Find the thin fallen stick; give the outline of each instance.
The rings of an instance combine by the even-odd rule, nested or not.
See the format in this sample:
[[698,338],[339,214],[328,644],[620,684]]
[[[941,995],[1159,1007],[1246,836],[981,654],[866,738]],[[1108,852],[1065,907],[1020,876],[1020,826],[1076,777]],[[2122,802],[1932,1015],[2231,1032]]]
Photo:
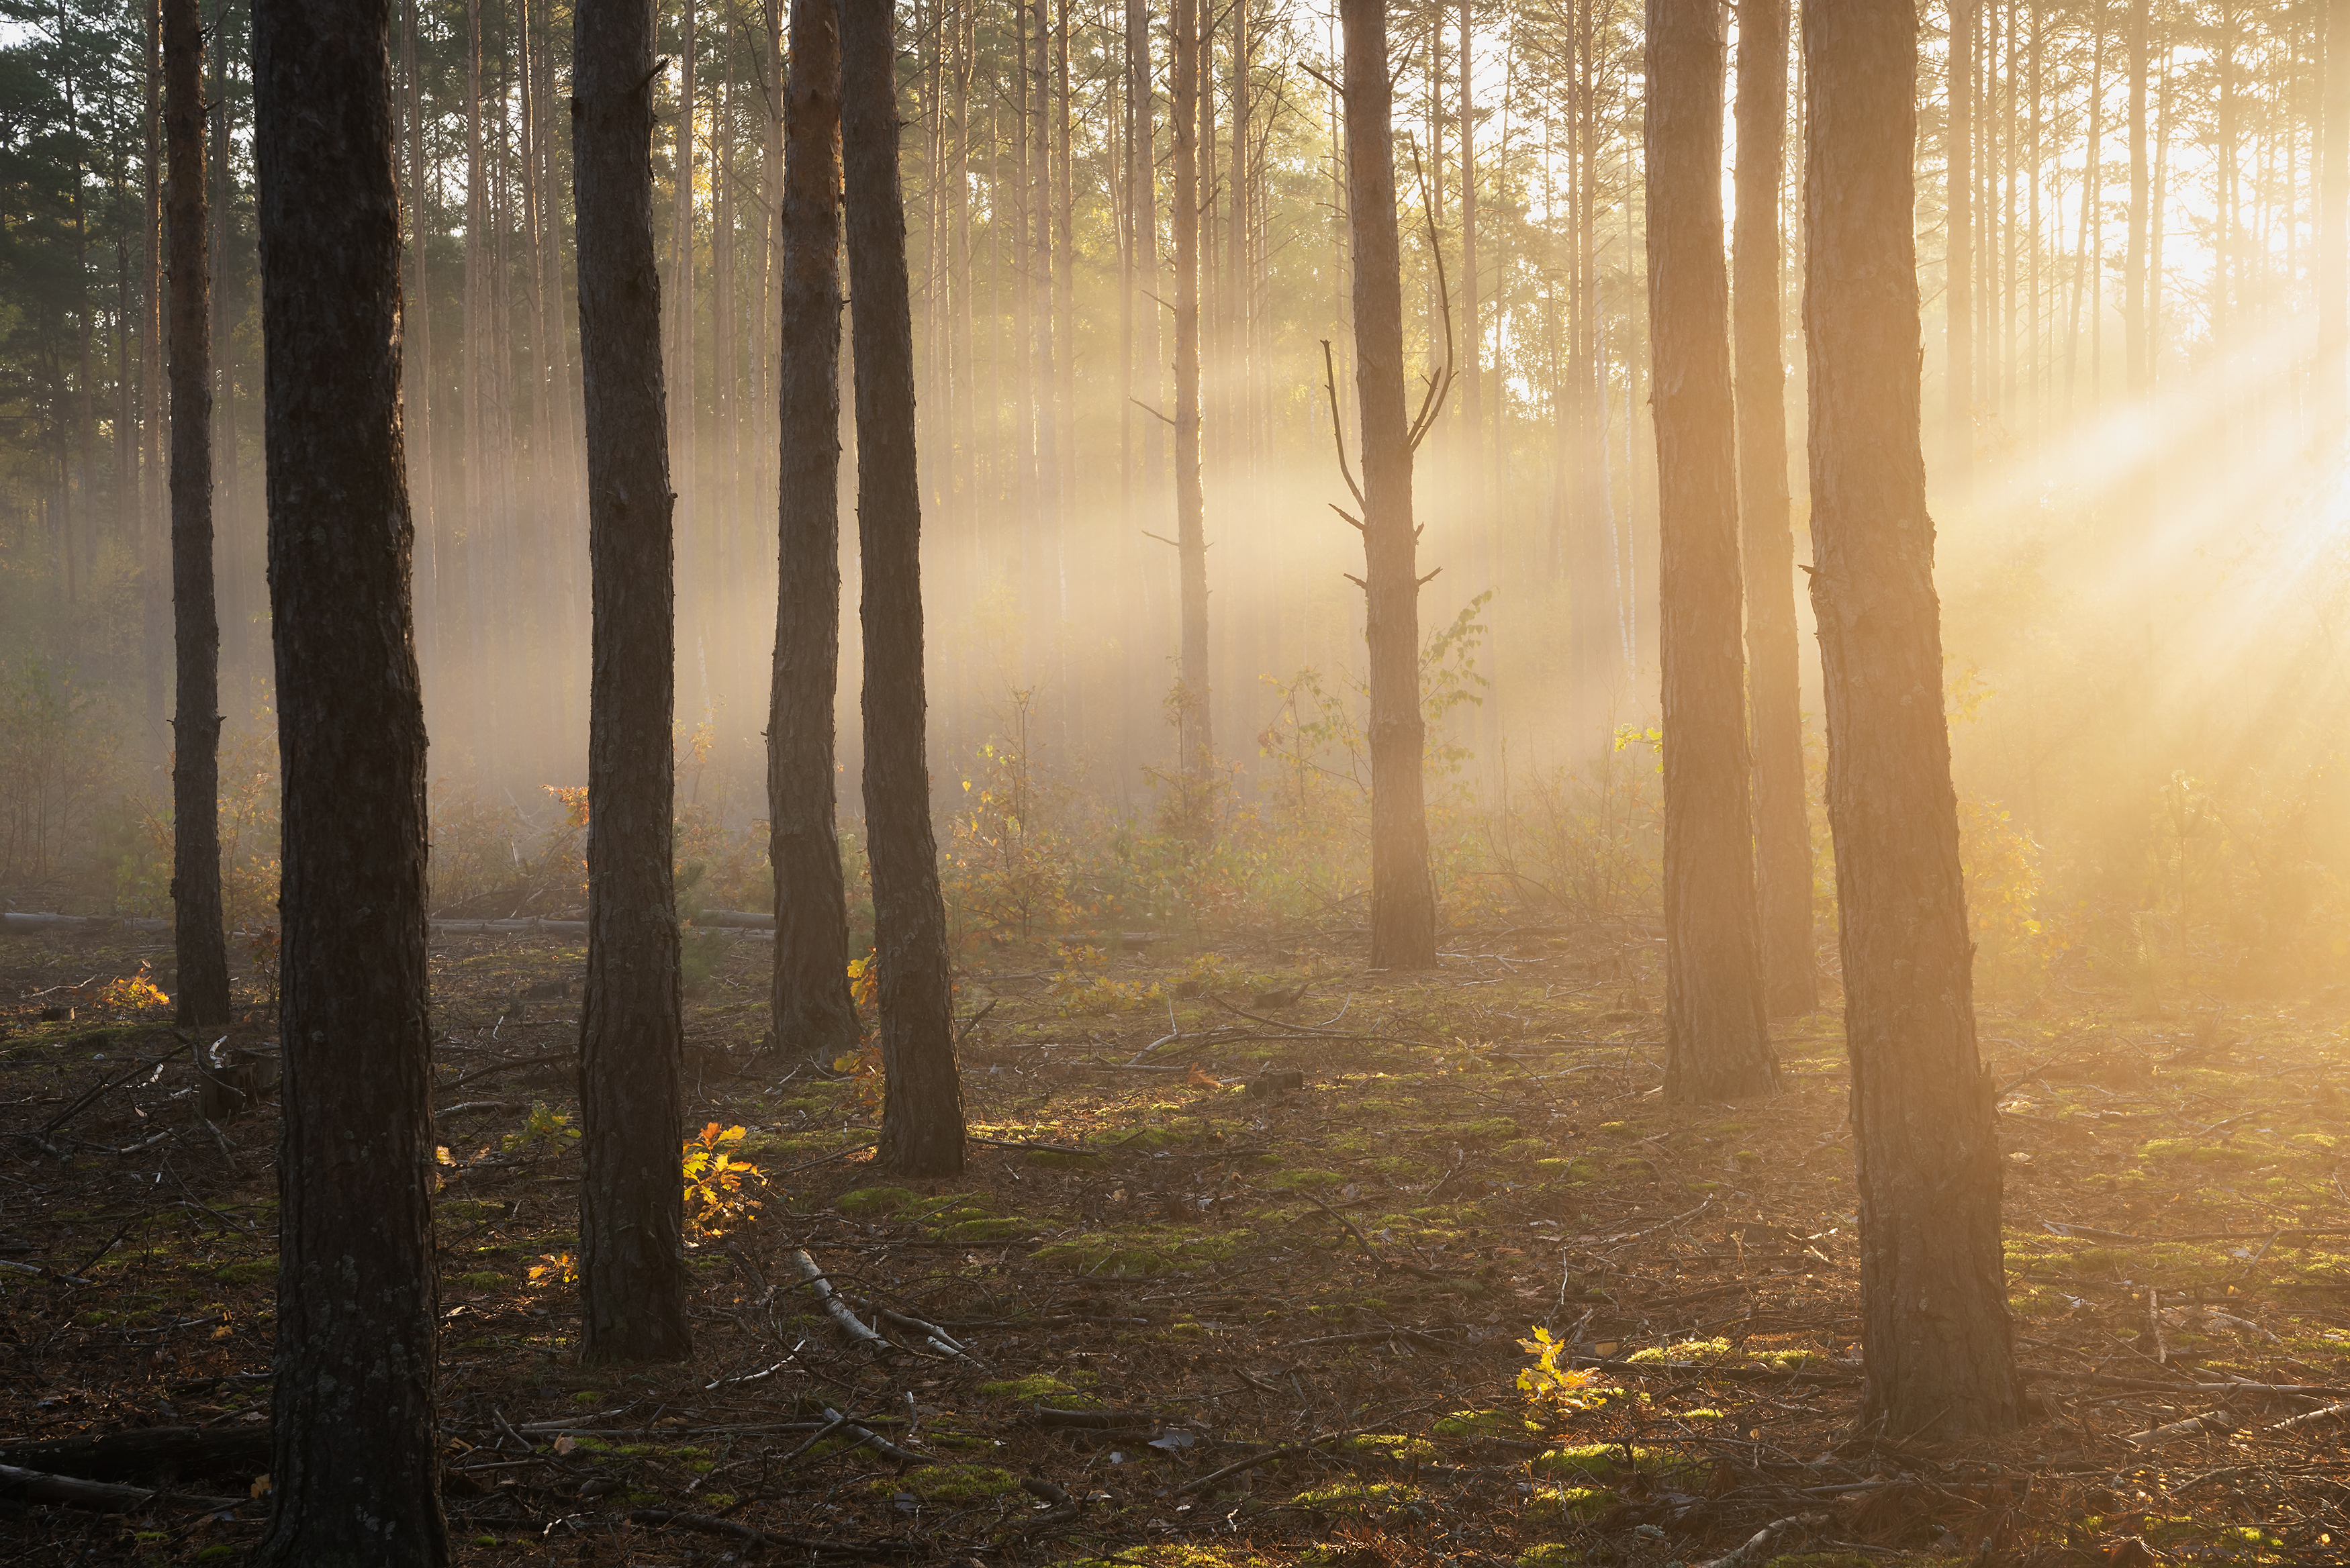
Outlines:
[[2234,1429],[2235,1420],[2231,1413],[2224,1409],[2217,1409],[2146,1431],[2127,1436],[2123,1439],[2136,1449],[2144,1449],[2209,1432],[2225,1434]]
[[901,1448],[880,1437],[878,1433],[827,1407],[824,1412],[827,1418],[839,1424],[844,1431],[857,1438],[863,1446],[870,1448],[889,1458],[908,1465],[921,1466],[938,1462],[933,1457]]
[[2281,1431],[2302,1428],[2320,1424],[2327,1420],[2350,1416],[2350,1402],[2335,1404],[2297,1415],[2272,1424],[2263,1429],[2267,1431]]
[[882,1306],[876,1305],[877,1317],[913,1333],[920,1334],[928,1345],[978,1370],[988,1370],[987,1365],[972,1355],[942,1328],[925,1320]]
[[1745,1568],[1769,1561],[1774,1549],[1787,1535],[1799,1529],[1814,1527],[1827,1521],[1825,1513],[1811,1513],[1781,1519],[1765,1525],[1746,1542],[1727,1554],[1699,1565],[1699,1568]]
[[793,1249],[790,1259],[805,1282],[809,1285],[827,1312],[852,1340],[883,1351],[896,1348],[891,1343],[860,1320],[840,1297],[823,1271],[804,1248]]
[[46,1502],[105,1512],[126,1512],[164,1501],[179,1501],[211,1511],[236,1508],[238,1500],[178,1494],[154,1489],[96,1481],[0,1465],[0,1496],[26,1502]]

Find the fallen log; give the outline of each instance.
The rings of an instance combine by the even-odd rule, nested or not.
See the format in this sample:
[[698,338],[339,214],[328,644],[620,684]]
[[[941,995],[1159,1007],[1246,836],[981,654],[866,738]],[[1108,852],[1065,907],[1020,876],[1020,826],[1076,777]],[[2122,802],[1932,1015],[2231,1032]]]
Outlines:
[[237,1508],[239,1500],[171,1493],[156,1489],[115,1484],[36,1471],[8,1465],[0,1465],[0,1497],[21,1502],[57,1504],[104,1512],[125,1512],[152,1505],[161,1501],[178,1501],[210,1511]]
[[174,1427],[128,1429],[97,1436],[0,1445],[0,1465],[96,1480],[118,1480],[140,1478],[164,1480],[194,1475],[255,1475],[268,1469],[271,1451],[270,1431],[265,1424],[216,1429]]

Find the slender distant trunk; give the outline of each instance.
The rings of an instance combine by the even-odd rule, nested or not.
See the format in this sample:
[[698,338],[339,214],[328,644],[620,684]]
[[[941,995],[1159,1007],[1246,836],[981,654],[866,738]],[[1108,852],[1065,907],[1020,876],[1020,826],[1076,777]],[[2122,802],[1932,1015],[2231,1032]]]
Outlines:
[[140,761],[150,767],[165,757],[169,748],[165,711],[173,653],[164,463],[164,281],[165,277],[162,25],[161,0],[143,0],[145,58],[141,125],[144,139],[143,205],[144,285],[140,323],[139,521],[145,709]]
[[589,942],[579,1062],[585,1166],[579,1196],[585,1362],[673,1360],[690,1354],[680,1180],[681,992],[671,854],[675,619],[671,492],[651,174],[653,0],[579,0],[574,16],[573,168],[593,611],[588,768]]
[[[1945,256],[1946,318],[1947,462],[1952,495],[1964,499],[1970,489],[1973,448],[1974,338],[1972,156],[1976,8],[1983,0],[1948,0],[1949,46],[1947,81],[1946,161],[1947,240]],[[1744,111],[1742,100],[1740,136],[1742,148]]]
[[1810,460],[1816,567],[1811,587],[1825,673],[1829,818],[1834,831],[1857,1152],[1865,1381],[1863,1417],[1897,1437],[1954,1440],[2012,1428],[2019,1414],[2000,1229],[2001,1171],[1991,1079],[1978,1054],[1971,999],[1971,959],[1942,692],[1942,657],[1920,442],[1919,310],[1912,223],[1917,14],[1909,0],[1850,0],[1802,14],[1807,85],[1804,317],[1809,346]]
[[1414,436],[1406,410],[1400,265],[1385,0],[1342,0],[1343,78],[1353,249],[1356,374],[1361,435],[1361,529],[1365,552],[1366,637],[1369,666],[1368,744],[1372,772],[1371,966],[1376,969],[1426,969],[1436,964],[1437,911],[1429,869],[1423,778],[1424,729],[1419,682],[1417,535],[1413,494]]
[[[697,422],[695,193],[697,147],[695,121],[699,87],[698,0],[684,0],[681,9],[680,96],[673,137],[673,182],[672,260],[669,294],[671,342],[666,407],[671,422],[670,478],[676,493],[673,512],[676,571],[689,640],[697,633],[706,579],[698,481],[700,474]],[[708,698],[695,675],[689,674],[688,712],[697,711]],[[689,661],[689,671],[699,671],[699,661]]]
[[[2317,393],[2314,421],[2321,440],[2328,444],[2339,439],[2345,427],[2345,379],[2350,358],[2350,0],[2330,0],[2324,13],[2324,88],[2319,214]],[[2133,74],[2133,205],[2142,198],[2144,75],[2141,52]]]
[[1647,247],[1659,495],[1668,1096],[1677,1100],[1718,1099],[1764,1092],[1778,1081],[1765,1020],[1744,702],[1739,504],[1720,172],[1722,152],[1723,16],[1712,0],[1648,0],[1646,125]]
[[1804,793],[1798,631],[1794,595],[1794,542],[1787,480],[1785,393],[1780,290],[1783,249],[1780,190],[1784,157],[1788,49],[1786,0],[1741,0],[1737,81],[1734,332],[1736,441],[1753,768],[1753,796],[1762,960],[1766,1008],[1777,1017],[1807,1014],[1817,1006],[1813,937],[1813,870]]
[[172,770],[174,824],[173,895],[178,1023],[192,1026],[225,1023],[231,1009],[219,860],[217,763],[219,628],[215,598],[212,483],[210,296],[203,87],[203,23],[200,0],[165,0],[162,19],[171,288],[171,528],[177,691]]
[[894,18],[890,0],[839,0],[840,106],[852,317],[864,653],[864,783],[879,971],[880,1033],[886,1095],[876,1163],[910,1176],[951,1177],[963,1168],[965,1132],[955,1047],[945,926],[931,817],[925,743],[920,493],[917,477],[914,373],[894,71]]
[[2161,359],[2163,297],[2166,276],[2163,259],[2168,205],[2168,138],[2172,128],[2173,51],[2166,47],[2158,99],[2154,166],[2148,208],[2147,275],[2144,361],[2147,384],[2152,386],[2158,377]]
[[[488,256],[490,220],[484,149],[482,0],[466,0],[466,56],[467,65],[465,227],[463,248],[463,370],[461,415],[464,519],[462,528],[464,594],[464,654],[472,670],[492,668],[486,639],[491,613],[490,585],[485,578],[498,526],[492,499],[489,432],[494,415],[489,357],[494,283]],[[473,687],[472,718],[485,741],[496,734],[497,683],[479,682]]]
[[[1055,136],[1055,308],[1057,317],[1058,397],[1064,416],[1059,442],[1062,464],[1059,488],[1066,504],[1074,503],[1078,472],[1076,432],[1078,423],[1075,374],[1076,359],[1075,293],[1074,175],[1072,157],[1071,41],[1070,0],[1056,0],[1055,65],[1056,78]],[[1065,616],[1068,610],[1069,542],[1065,537],[1055,551],[1060,571],[1059,608]],[[1079,694],[1077,682],[1068,679],[1065,665],[1065,696],[1073,701]]]
[[768,730],[770,830],[776,919],[771,1014],[775,1047],[790,1056],[826,1064],[856,1045],[860,1030],[847,983],[848,935],[836,805],[835,717],[840,639],[839,511],[839,40],[835,0],[791,0],[779,271],[779,593]]
[[1171,93],[1173,145],[1171,209],[1176,280],[1174,449],[1180,633],[1177,701],[1179,774],[1183,784],[1185,830],[1202,838],[1211,830],[1211,808],[1205,799],[1213,763],[1208,640],[1206,561],[1201,464],[1201,207],[1198,127],[1201,85],[1200,0],[1173,0]]
[[411,529],[400,431],[400,224],[389,66],[389,0],[257,0],[253,7],[257,212],[261,247],[268,553],[282,787],[281,880],[283,1085],[270,1525],[255,1560],[275,1568],[336,1563],[440,1568],[450,1556],[438,1495],[442,1443],[435,1423],[436,1260],[432,1231],[432,1086],[427,973],[426,739],[410,610]]
[[[238,289],[229,272],[230,244],[234,220],[231,110],[232,50],[224,13],[213,13],[206,40],[212,54],[211,144],[205,170],[210,190],[211,369],[213,378],[211,431],[216,551],[234,566],[241,562],[239,442],[234,325]],[[229,618],[227,642],[234,667],[244,668],[244,637],[239,628],[246,609],[234,568],[224,597]]]
[[[1459,325],[1459,446],[1463,497],[1472,507],[1476,504],[1482,470],[1482,447],[1483,420],[1481,357],[1479,266],[1474,142],[1471,0],[1459,0],[1458,16],[1460,38],[1457,133],[1460,140],[1461,259],[1461,311]],[[1482,519],[1471,513],[1466,531],[1471,545],[1482,534]],[[1482,573],[1473,587],[1482,586]]]
[[[2093,33],[2091,80],[2088,98],[2088,130],[2078,234],[2075,250],[2071,306],[2066,335],[2066,410],[2068,418],[2075,412],[2078,358],[2081,339],[2082,314],[2091,285],[2090,257],[2094,219],[2100,202],[2104,93],[2105,36],[2103,12],[2094,13],[2091,25]],[[2093,384],[2097,371],[2093,361],[2091,371]],[[2094,231],[2102,235],[2101,223]]]
[[434,478],[436,458],[432,421],[432,365],[428,255],[427,163],[423,122],[423,95],[415,50],[419,23],[417,0],[404,0],[401,54],[405,86],[408,179],[404,203],[409,215],[411,276],[406,293],[411,307],[403,312],[411,389],[403,405],[404,447],[411,463],[411,509],[416,543],[413,596],[420,665],[428,681],[437,673],[442,633]]

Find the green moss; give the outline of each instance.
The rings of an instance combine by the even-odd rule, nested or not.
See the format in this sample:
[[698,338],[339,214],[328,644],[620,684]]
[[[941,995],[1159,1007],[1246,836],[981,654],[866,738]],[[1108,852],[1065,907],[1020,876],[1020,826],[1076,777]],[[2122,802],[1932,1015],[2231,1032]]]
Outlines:
[[1514,1568],[1563,1568],[1583,1562],[1582,1551],[1559,1543],[1546,1543],[1528,1549],[1515,1559]]
[[1634,1447],[1627,1457],[1626,1446],[1619,1443],[1596,1443],[1552,1449],[1532,1460],[1532,1467],[1537,1474],[1563,1476],[1582,1475],[1603,1480],[1618,1474],[1660,1469],[1671,1461],[1671,1455],[1664,1449]]
[[1325,1512],[1374,1515],[1396,1511],[1417,1500],[1416,1490],[1400,1482],[1341,1482],[1328,1487],[1301,1491],[1290,1500],[1291,1506],[1313,1509]]
[[1327,1189],[1343,1185],[1347,1179],[1342,1173],[1325,1169],[1305,1168],[1280,1171],[1269,1178],[1265,1185],[1275,1189]]
[[868,1483],[868,1490],[887,1496],[908,1491],[926,1506],[966,1506],[1018,1492],[1018,1480],[1000,1468],[971,1464],[949,1464],[917,1468],[900,1476],[881,1478]]
[[1048,1396],[1073,1392],[1073,1386],[1052,1375],[1039,1373],[1010,1379],[983,1383],[977,1386],[976,1393],[984,1397],[1025,1401],[1041,1399]]
[[1538,1160],[1544,1156],[1552,1146],[1549,1139],[1538,1137],[1513,1138],[1503,1144],[1494,1151],[1499,1157],[1518,1160]]
[[1039,1248],[1034,1255],[1036,1261],[1056,1264],[1086,1276],[1102,1275],[1112,1278],[1149,1278],[1207,1266],[1235,1251],[1245,1238],[1236,1234],[1207,1235],[1139,1227],[1114,1231],[1082,1234]]
[[1489,1437],[1522,1439],[1529,1433],[1540,1430],[1540,1425],[1519,1411],[1491,1409],[1455,1411],[1437,1420],[1430,1428],[1434,1436],[1457,1439]]
[[276,1259],[261,1259],[222,1265],[210,1271],[210,1277],[222,1283],[231,1285],[247,1285],[262,1283],[275,1279],[278,1271]]
[[1361,1434],[1347,1439],[1343,1446],[1355,1452],[1375,1455],[1398,1462],[1433,1460],[1437,1452],[1434,1445],[1427,1439],[1400,1434]]
[[1604,1490],[1591,1487],[1568,1487],[1539,1490],[1534,1496],[1538,1507],[1556,1510],[1567,1518],[1580,1520],[1593,1518],[1605,1510],[1613,1496]]
[[506,1275],[494,1272],[482,1271],[464,1273],[457,1276],[452,1282],[467,1289],[484,1291],[504,1289],[512,1282]]

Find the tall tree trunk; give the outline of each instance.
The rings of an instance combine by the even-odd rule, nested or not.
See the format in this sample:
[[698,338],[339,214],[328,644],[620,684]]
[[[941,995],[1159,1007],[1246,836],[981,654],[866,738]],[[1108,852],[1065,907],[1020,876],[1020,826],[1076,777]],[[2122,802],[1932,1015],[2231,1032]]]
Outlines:
[[1201,207],[1198,126],[1202,88],[1200,0],[1173,0],[1171,74],[1172,185],[1170,194],[1176,280],[1174,460],[1180,611],[1178,717],[1178,771],[1183,793],[1183,827],[1195,838],[1212,831],[1212,807],[1208,799],[1213,756],[1209,668],[1206,563],[1201,463]]
[[1794,596],[1794,544],[1788,488],[1781,291],[1783,239],[1780,202],[1784,157],[1788,47],[1786,0],[1741,0],[1737,80],[1734,333],[1736,446],[1753,767],[1753,795],[1762,961],[1766,1009],[1777,1017],[1808,1013],[1817,1006],[1813,940],[1813,870],[1804,793],[1798,628]]
[[1419,701],[1417,566],[1413,477],[1416,434],[1406,414],[1400,265],[1385,0],[1340,0],[1349,202],[1353,240],[1356,375],[1360,426],[1367,648],[1369,666],[1368,744],[1372,775],[1370,963],[1374,969],[1426,969],[1436,963],[1437,911],[1429,869],[1423,772],[1424,722]]
[[[698,14],[701,0],[682,0],[679,104],[673,139],[673,187],[672,259],[669,296],[671,334],[667,410],[671,422],[671,481],[676,492],[673,511],[676,576],[683,607],[686,638],[698,638],[706,576],[703,545],[705,532],[699,504],[700,460],[697,423],[695,201],[696,131],[700,63]],[[688,713],[704,711],[710,696],[698,679],[700,660],[689,661]]]
[[[2146,354],[2148,163],[2147,92],[2149,47],[2147,26],[2149,0],[2130,0],[2128,28],[2129,72],[2129,189],[2124,266],[2125,367],[2128,389],[2133,398],[2142,392],[2148,381]],[[2334,125],[2329,109],[2328,129]]]
[[[2066,384],[2065,392],[2067,419],[2074,416],[2083,308],[2088,305],[2094,327],[2095,305],[2087,299],[2093,276],[2089,264],[2093,234],[2101,240],[2104,227],[2097,218],[2101,192],[2105,46],[2104,16],[2102,11],[2092,14],[2092,63],[2087,110],[2088,130],[2069,320],[2065,336]],[[2093,388],[2097,372],[2094,360],[2091,367]]]
[[1474,140],[1471,0],[1460,0],[1457,10],[1460,38],[1457,132],[1460,145],[1461,256],[1461,312],[1458,327],[1460,406],[1456,416],[1462,498],[1467,505],[1464,544],[1475,576],[1472,590],[1484,585],[1485,577],[1474,557],[1483,524],[1479,512],[1483,419],[1481,350],[1479,268]]
[[681,992],[671,853],[675,624],[671,490],[652,191],[654,0],[579,0],[575,12],[573,164],[594,622],[589,720],[589,944],[579,1059],[585,1168],[579,1198],[585,1361],[677,1360],[690,1354],[680,1181]]
[[921,521],[915,440],[914,373],[894,70],[894,16],[890,0],[839,0],[841,128],[853,337],[864,656],[864,784],[879,961],[881,1047],[887,1089],[876,1163],[910,1176],[944,1177],[963,1169],[965,1131],[955,1046],[945,927],[931,818],[924,724],[923,627],[920,557]]
[[[484,161],[482,0],[466,0],[466,212],[463,259],[462,448],[463,469],[464,649],[468,665],[476,671],[494,668],[486,642],[490,618],[490,585],[486,578],[499,522],[494,514],[489,431],[494,419],[494,394],[489,361],[494,289],[487,244],[491,222]],[[471,718],[484,747],[498,732],[496,683],[484,681],[472,688]]]
[[2019,1407],[2002,1267],[1993,1085],[1976,1050],[1968,927],[1942,693],[1942,657],[1920,442],[1919,310],[1912,225],[1917,14],[1909,0],[1853,0],[1803,11],[1807,89],[1804,317],[1809,347],[1810,460],[1816,566],[1811,587],[1825,666],[1829,753],[1827,800],[1835,853],[1858,1168],[1865,1384],[1863,1417],[1898,1437],[1967,1438],[2014,1427]]
[[769,720],[769,800],[776,921],[771,1014],[775,1046],[791,1056],[825,1064],[857,1044],[860,1029],[847,983],[848,932],[837,817],[835,714],[840,641],[839,509],[839,39],[836,0],[791,0],[779,281],[779,591]]
[[[2350,373],[2350,0],[2330,0],[2324,12],[2324,79],[2318,264],[2316,275],[2318,328],[2315,425],[2320,440],[2329,444],[2340,439],[2345,426],[2345,377]],[[2133,64],[2133,211],[2143,195],[2143,49]],[[2133,386],[2138,382],[2133,356]]]
[[1744,701],[1738,484],[1720,172],[1722,158],[1723,13],[1711,0],[1648,0],[1645,153],[1648,270],[1659,497],[1668,1097],[1677,1100],[1721,1099],[1768,1091],[1778,1080],[1765,1021]]
[[177,963],[176,1021],[192,1027],[226,1023],[232,1013],[221,883],[218,819],[219,626],[215,597],[212,482],[210,295],[203,86],[203,40],[200,0],[165,0],[162,21],[171,286],[171,527],[176,666],[176,707],[172,766],[174,942]]
[[[164,282],[165,276],[162,24],[161,0],[143,0],[145,61],[141,127],[144,140],[143,190],[144,289],[140,304],[139,446],[139,555],[140,567],[145,711],[140,756],[143,766],[152,766],[167,759],[170,745],[165,711],[173,659],[164,443]],[[196,52],[197,81],[201,82],[201,46]]]
[[429,220],[426,197],[428,167],[423,120],[423,94],[416,51],[419,19],[417,0],[404,0],[401,47],[408,161],[405,207],[409,217],[411,275],[406,296],[411,303],[403,319],[411,389],[403,405],[403,444],[411,463],[411,511],[416,544],[413,594],[420,668],[428,683],[437,675],[442,649],[442,601],[438,581],[439,534],[436,520],[434,474],[437,458],[432,420],[432,312],[428,265]]
[[238,568],[244,564],[240,508],[239,441],[234,327],[239,288],[228,271],[230,244],[234,224],[231,84],[233,78],[231,39],[224,13],[215,12],[206,36],[212,57],[211,145],[206,168],[211,192],[210,259],[213,480],[218,554],[230,564],[230,579],[220,596],[226,617],[225,640],[233,669],[246,668],[245,604]]
[[279,1265],[273,1407],[272,1519],[256,1560],[274,1568],[337,1562],[439,1568],[450,1555],[438,1496],[441,1443],[435,1422],[436,1269],[431,1204],[432,1127],[426,907],[426,739],[411,616],[411,536],[400,429],[401,219],[394,173],[395,118],[389,78],[389,0],[257,0],[253,8],[257,211],[261,244],[268,550],[282,787],[283,1120],[278,1148]]
[[[1972,158],[1976,12],[1982,0],[1948,0],[1949,38],[1946,134],[1946,175],[1947,234],[1945,257],[1946,317],[1946,459],[1950,493],[1962,500],[1970,491],[1973,449],[1974,337]],[[1742,102],[1741,147],[1745,137]]]

